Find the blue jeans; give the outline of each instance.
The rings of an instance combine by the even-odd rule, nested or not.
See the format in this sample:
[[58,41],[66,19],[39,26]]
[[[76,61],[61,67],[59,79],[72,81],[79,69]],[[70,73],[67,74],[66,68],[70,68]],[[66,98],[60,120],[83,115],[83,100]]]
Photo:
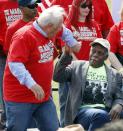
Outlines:
[[111,120],[110,121],[110,116],[109,116],[107,111],[102,109],[90,108],[84,108],[80,109],[75,119],[74,123],[79,124],[81,124],[84,128],[85,130],[90,131],[95,131],[96,128],[100,128],[101,127],[106,123],[110,122]]
[[57,115],[56,110],[54,103],[51,98],[46,102],[38,104],[26,103],[5,102],[6,109],[7,119],[6,127],[7,125],[7,131],[26,131],[29,126],[30,122],[31,124],[32,119],[35,119],[36,123],[37,126],[40,131],[56,131],[59,127],[59,123]]
[[60,126],[63,127],[64,127],[64,115],[66,103],[69,89],[70,85],[70,83],[69,82],[65,82],[63,83],[59,83],[59,96],[60,110]]

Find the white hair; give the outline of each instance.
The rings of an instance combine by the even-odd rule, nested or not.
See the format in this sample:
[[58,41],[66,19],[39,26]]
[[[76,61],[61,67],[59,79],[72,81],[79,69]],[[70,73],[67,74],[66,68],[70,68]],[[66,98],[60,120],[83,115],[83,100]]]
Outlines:
[[66,15],[64,8],[61,7],[57,5],[55,5],[43,11],[40,15],[38,19],[38,21],[39,25],[40,25],[44,26],[49,24],[50,23],[54,25],[60,24],[58,23],[65,17],[63,16],[67,16]]

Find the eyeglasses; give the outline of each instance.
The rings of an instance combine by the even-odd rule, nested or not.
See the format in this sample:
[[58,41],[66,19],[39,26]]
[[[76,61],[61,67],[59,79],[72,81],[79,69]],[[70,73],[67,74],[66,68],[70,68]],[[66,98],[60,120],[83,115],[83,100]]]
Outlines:
[[88,4],[84,3],[80,5],[80,7],[85,9],[86,7],[91,8],[93,6],[91,4],[87,5]]
[[38,7],[38,4],[36,2],[35,4],[29,5],[26,6],[30,9],[33,9]]

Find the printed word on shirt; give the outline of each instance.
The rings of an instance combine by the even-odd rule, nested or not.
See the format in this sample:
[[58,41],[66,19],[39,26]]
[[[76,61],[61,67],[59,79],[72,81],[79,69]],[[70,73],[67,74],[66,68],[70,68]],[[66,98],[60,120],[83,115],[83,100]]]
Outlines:
[[120,37],[121,45],[123,45],[123,30],[120,30]]
[[87,41],[85,40],[90,41],[88,40],[92,41],[96,39],[94,38],[97,38],[96,28],[94,27],[93,26],[90,30],[88,27],[79,27],[79,31],[75,30],[73,30],[73,36],[78,40],[83,40]]
[[40,58],[39,63],[44,63],[49,61],[53,59],[54,45],[52,41],[50,41],[50,42],[42,46],[39,46],[38,49],[40,53]]
[[4,10],[4,14],[6,19],[7,26],[8,26],[13,22],[18,19],[21,19],[22,15],[22,14],[19,8],[15,8],[13,9],[8,9]]

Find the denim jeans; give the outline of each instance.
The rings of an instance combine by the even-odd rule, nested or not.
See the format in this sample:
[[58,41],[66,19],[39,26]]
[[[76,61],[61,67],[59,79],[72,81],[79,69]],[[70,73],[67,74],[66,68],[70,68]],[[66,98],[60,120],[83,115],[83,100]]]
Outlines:
[[41,103],[40,104],[24,103],[6,102],[5,103],[6,108],[7,120],[6,127],[7,125],[7,131],[26,131],[29,126],[29,125],[33,118],[34,119],[35,119],[37,126],[40,131],[56,131],[59,127],[59,123],[57,115],[55,106],[53,101],[51,97],[47,102]]
[[63,83],[59,83],[59,97],[60,111],[60,126],[63,127],[64,127],[64,115],[66,103],[69,89],[70,85],[70,83],[69,82],[65,82]]
[[90,108],[85,107],[85,108],[80,109],[75,119],[74,123],[79,124],[81,124],[84,128],[85,130],[90,131],[95,131],[96,128],[100,128],[101,127],[106,123],[110,122],[111,120],[110,121],[110,116],[109,116],[107,111],[102,109]]

